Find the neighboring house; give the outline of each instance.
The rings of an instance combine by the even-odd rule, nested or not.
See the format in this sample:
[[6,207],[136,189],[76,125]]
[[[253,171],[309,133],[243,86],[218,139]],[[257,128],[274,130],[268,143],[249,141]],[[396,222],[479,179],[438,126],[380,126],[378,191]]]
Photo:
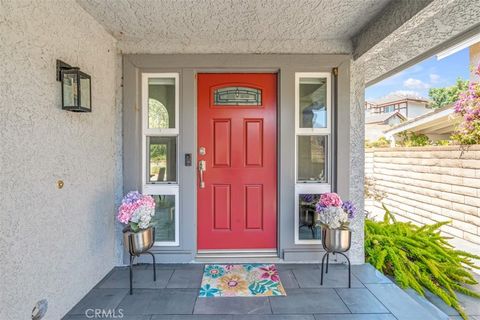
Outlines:
[[367,113],[374,114],[380,114],[391,113],[397,111],[407,118],[410,119],[426,113],[430,111],[429,106],[429,100],[425,98],[409,94],[394,93],[383,98],[371,102],[365,101],[365,109]]
[[370,141],[374,141],[379,139],[380,137],[384,136],[384,132],[392,127],[401,123],[407,120],[398,110],[394,112],[374,114],[367,114],[365,117],[365,139]]
[[452,105],[450,105],[437,109],[428,113],[399,124],[385,131],[384,132],[385,136],[391,141],[393,146],[395,145],[395,141],[400,133],[404,131],[412,132],[418,134],[424,134],[428,136],[431,141],[435,141],[449,139],[460,119],[460,117],[456,116]]
[[[408,116],[409,120],[384,131],[384,135],[390,140],[394,147],[395,141],[400,133],[404,131],[427,135],[430,140],[434,142],[440,140],[448,140],[454,132],[456,126],[459,122],[461,118],[457,115],[455,115],[453,105],[449,105],[435,110],[412,117],[411,115],[417,113],[422,110],[418,103],[413,109],[408,109],[410,116]],[[469,59],[471,68],[470,77],[470,82],[478,82],[480,79],[476,73],[476,68],[480,62],[480,42],[472,44],[467,40],[464,45],[469,45]],[[458,46],[439,54],[437,58],[442,59],[462,49],[462,46]],[[373,110],[378,111],[380,107],[374,104],[365,102],[368,106],[368,110]],[[366,117],[366,136],[369,136],[368,127],[368,117]],[[473,38],[478,40],[479,35]],[[410,106],[415,105],[410,102]],[[381,108],[385,108],[383,103]]]

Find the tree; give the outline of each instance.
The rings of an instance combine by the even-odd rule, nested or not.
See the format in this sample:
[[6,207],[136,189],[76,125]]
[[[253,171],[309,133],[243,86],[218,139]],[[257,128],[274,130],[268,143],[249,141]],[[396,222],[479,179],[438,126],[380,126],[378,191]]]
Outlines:
[[[471,82],[466,90],[459,95],[459,97],[454,106],[454,112],[463,118],[458,125],[454,134],[452,137],[463,145],[480,144],[480,82]],[[480,63],[476,70],[475,74],[480,77]]]
[[459,94],[463,92],[468,89],[468,80],[463,80],[458,78],[455,85],[447,87],[441,88],[433,88],[429,89],[429,96],[432,101],[431,108],[440,108],[446,105],[455,103],[459,99]]

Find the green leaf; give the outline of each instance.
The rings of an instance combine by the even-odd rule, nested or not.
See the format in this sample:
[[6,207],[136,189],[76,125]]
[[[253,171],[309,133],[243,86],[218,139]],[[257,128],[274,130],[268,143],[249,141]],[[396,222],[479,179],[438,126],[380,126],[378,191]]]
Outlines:
[[420,227],[409,223],[395,221],[392,213],[383,205],[385,213],[383,221],[365,220],[365,247],[366,261],[385,274],[393,276],[398,284],[404,288],[411,288],[422,295],[428,290],[442,299],[446,304],[455,308],[465,320],[467,317],[458,300],[457,292],[474,297],[480,298],[480,293],[471,290],[465,285],[477,283],[469,268],[480,268],[474,264],[474,259],[479,259],[477,255],[454,249],[440,233],[438,228],[450,222],[446,221]]
[[138,223],[130,222],[129,225],[130,223],[130,227],[132,231],[133,232],[135,233],[139,231],[140,227],[139,229]]

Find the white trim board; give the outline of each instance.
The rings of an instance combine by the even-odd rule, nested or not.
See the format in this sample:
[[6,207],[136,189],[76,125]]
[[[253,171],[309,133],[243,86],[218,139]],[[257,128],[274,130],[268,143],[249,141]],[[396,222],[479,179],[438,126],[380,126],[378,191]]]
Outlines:
[[[142,193],[153,195],[175,195],[175,241],[158,241],[153,245],[157,247],[163,247],[180,246],[180,233],[179,227],[180,223],[179,206],[180,202],[179,193],[179,153],[180,148],[179,143],[179,120],[180,116],[179,109],[179,73],[142,73],[141,91],[142,111],[142,163],[141,167],[142,185]],[[149,98],[148,91],[149,78],[173,78],[175,81],[175,128],[164,128],[152,129],[148,128],[148,102]],[[148,183],[147,180],[148,169],[147,162],[147,137],[176,137],[176,181],[174,182]]]

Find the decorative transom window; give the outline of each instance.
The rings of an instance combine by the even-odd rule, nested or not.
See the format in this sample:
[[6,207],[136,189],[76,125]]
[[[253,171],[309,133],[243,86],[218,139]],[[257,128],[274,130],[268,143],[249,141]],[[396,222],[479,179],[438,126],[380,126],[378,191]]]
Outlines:
[[179,116],[179,73],[142,73],[142,80],[142,192],[153,196],[156,204],[155,215],[152,221],[155,228],[155,246],[179,246],[179,199],[178,166]]
[[260,106],[262,102],[262,93],[260,89],[245,87],[231,86],[233,87],[229,87],[219,88],[214,90],[214,105],[229,106]]
[[295,177],[296,181],[295,186],[295,244],[317,244],[321,242],[321,233],[316,225],[315,212],[315,204],[321,193],[331,192],[331,84],[331,73],[295,73],[295,152],[296,162]]

